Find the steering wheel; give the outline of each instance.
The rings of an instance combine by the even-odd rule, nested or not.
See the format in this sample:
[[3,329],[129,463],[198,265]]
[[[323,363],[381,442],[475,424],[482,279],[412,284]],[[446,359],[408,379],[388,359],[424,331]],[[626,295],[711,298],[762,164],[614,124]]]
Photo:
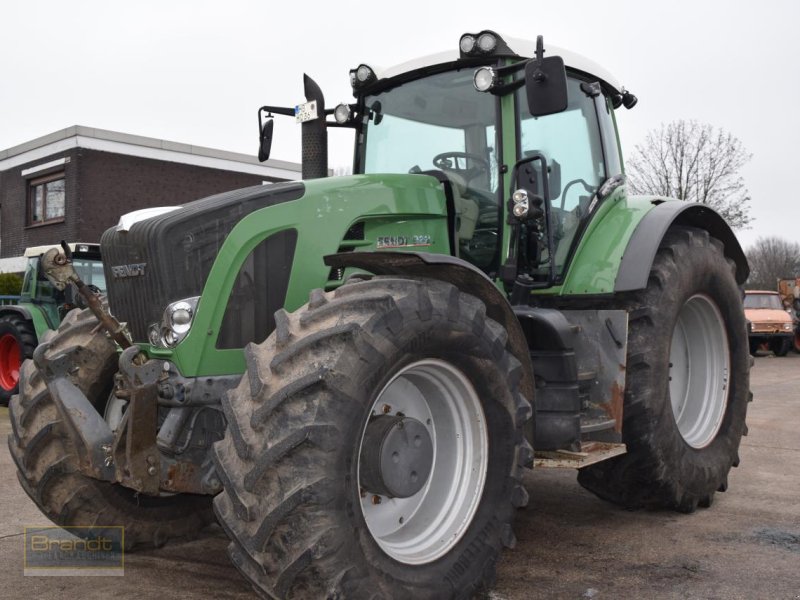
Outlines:
[[564,187],[561,196],[561,209],[565,211],[565,204],[568,192],[571,187],[575,184],[580,183],[589,194],[594,194],[596,188],[584,180],[580,178],[569,181]]
[[[450,151],[438,154],[433,157],[432,162],[435,167],[443,171],[453,171],[464,174],[466,176],[473,171],[489,173],[490,169],[489,162],[484,158],[475,154],[459,151]],[[471,168],[466,167],[466,160],[472,160],[477,165]],[[465,164],[464,168],[458,168],[458,159],[463,159]],[[472,179],[476,173],[468,176]]]

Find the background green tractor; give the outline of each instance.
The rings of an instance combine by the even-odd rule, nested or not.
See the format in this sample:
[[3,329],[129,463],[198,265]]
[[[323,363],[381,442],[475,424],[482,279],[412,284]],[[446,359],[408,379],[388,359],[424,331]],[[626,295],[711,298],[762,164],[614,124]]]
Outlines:
[[[53,246],[38,246],[26,249],[24,255],[27,261],[19,300],[14,304],[0,306],[0,403],[7,404],[11,396],[17,393],[20,367],[25,359],[31,358],[41,336],[49,329],[56,329],[66,313],[76,307],[83,306],[71,287],[61,292],[55,289],[42,272],[39,265],[40,257]],[[101,291],[105,290],[104,277],[98,244],[72,243],[70,247],[73,253],[75,269],[86,283],[94,286]]]
[[[534,43],[484,32],[462,36],[456,49],[379,72],[363,63],[349,73],[356,102],[326,109],[321,90],[306,76],[306,103],[293,108],[264,106],[259,111],[262,160],[269,156],[273,114],[293,115],[302,124],[304,181],[254,187],[214,196],[147,218],[124,218],[102,238],[110,310],[73,311],[24,366],[21,394],[11,403],[12,449],[25,490],[57,524],[124,524],[128,546],[147,546],[194,534],[215,513],[231,538],[230,558],[261,594],[274,598],[467,598],[490,582],[500,550],[514,545],[512,515],[529,501],[521,476],[531,466],[577,466],[581,483],[601,497],[628,507],[658,507],[690,512],[724,490],[745,428],[750,363],[740,289],[749,269],[734,235],[720,216],[704,205],[627,195],[614,111],[637,100],[601,67],[582,57]],[[349,127],[355,131],[354,176],[327,178],[327,127]],[[68,260],[51,255],[51,276],[58,286],[73,278]]]

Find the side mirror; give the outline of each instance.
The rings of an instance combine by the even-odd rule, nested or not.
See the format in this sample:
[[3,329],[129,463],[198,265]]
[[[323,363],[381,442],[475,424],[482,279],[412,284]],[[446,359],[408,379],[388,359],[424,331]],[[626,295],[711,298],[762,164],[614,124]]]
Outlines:
[[536,57],[527,63],[525,67],[525,82],[530,115],[537,117],[562,112],[567,109],[568,101],[566,71],[562,57],[556,57],[543,58],[543,37],[538,35]]
[[272,143],[274,120],[269,116],[266,121],[260,127],[258,161],[263,162],[269,158]]

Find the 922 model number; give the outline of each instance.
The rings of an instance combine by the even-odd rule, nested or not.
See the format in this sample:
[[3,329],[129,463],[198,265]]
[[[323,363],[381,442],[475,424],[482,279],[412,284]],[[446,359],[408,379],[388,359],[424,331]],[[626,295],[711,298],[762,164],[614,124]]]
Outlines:
[[376,248],[381,249],[410,247],[420,247],[431,246],[433,243],[432,239],[430,235],[413,235],[409,236],[377,236]]

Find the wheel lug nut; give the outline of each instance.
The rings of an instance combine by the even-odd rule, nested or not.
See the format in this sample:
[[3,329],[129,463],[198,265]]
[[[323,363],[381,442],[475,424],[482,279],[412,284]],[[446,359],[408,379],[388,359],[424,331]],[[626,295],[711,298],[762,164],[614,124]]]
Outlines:
[[391,406],[387,404],[384,404],[382,408],[382,412],[385,414],[389,413],[391,410]]
[[381,503],[382,500],[380,496],[378,495],[373,495],[372,498],[372,503],[373,505],[377,505]]

